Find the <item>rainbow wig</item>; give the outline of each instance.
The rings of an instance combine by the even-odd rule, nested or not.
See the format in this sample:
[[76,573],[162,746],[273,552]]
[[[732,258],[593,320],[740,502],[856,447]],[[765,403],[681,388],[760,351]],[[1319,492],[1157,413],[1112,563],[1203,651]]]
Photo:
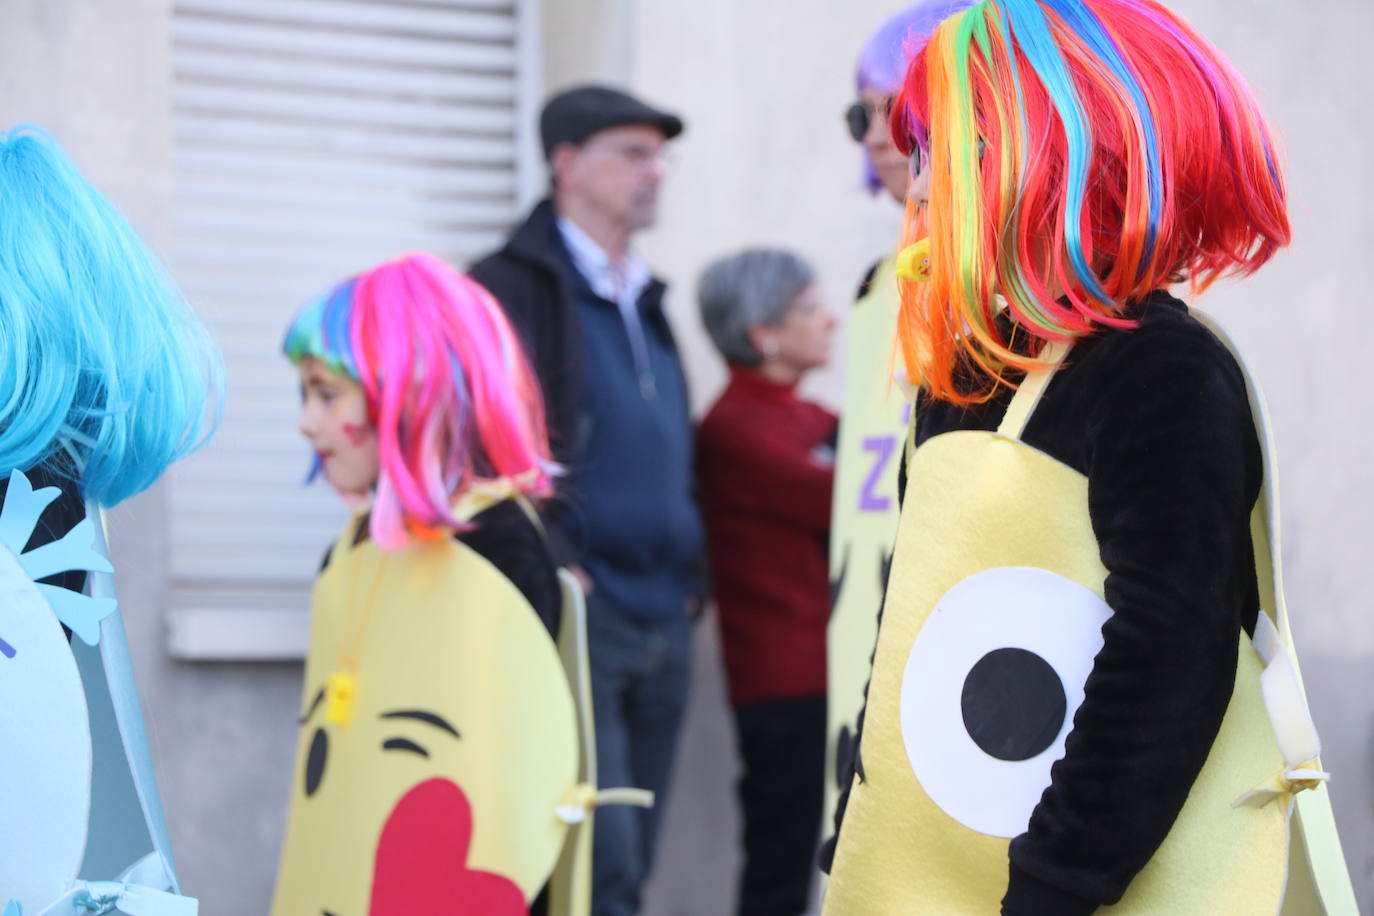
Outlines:
[[[856,87],[859,91],[872,90],[894,96],[900,89],[910,61],[921,48],[939,23],[949,16],[969,6],[973,0],[920,0],[888,18],[869,38],[861,51],[856,72]],[[866,149],[864,153],[865,183],[871,193],[877,193],[882,188]]]
[[149,487],[171,463],[202,444],[214,430],[222,400],[222,369],[213,343],[162,267],[118,211],[80,175],[52,138],[39,129],[24,126],[0,133],[0,368],[0,476],[42,465],[78,481],[83,498],[111,506]]
[[475,486],[507,481],[527,496],[549,496],[552,471],[540,390],[516,336],[495,299],[484,288],[431,254],[415,253],[384,264],[341,283],[303,307],[288,329],[282,348],[293,364],[312,357],[363,386],[370,421],[377,430],[380,471],[371,513],[370,534],[382,549],[403,548],[412,537],[433,538],[470,527],[454,515],[454,504]]
[[[893,118],[894,139],[909,152],[918,144],[930,169],[928,225],[929,282],[904,281],[899,341],[909,374],[935,396],[964,404],[991,396],[1008,368],[1029,369],[1043,341],[1072,339],[1108,327],[1131,327],[1126,307],[1154,290],[1187,279],[1198,293],[1223,274],[1247,275],[1266,263],[1290,238],[1285,191],[1274,140],[1242,78],[1212,45],[1155,0],[987,0],[943,22],[911,65]],[[993,321],[1004,296],[1015,331]]]

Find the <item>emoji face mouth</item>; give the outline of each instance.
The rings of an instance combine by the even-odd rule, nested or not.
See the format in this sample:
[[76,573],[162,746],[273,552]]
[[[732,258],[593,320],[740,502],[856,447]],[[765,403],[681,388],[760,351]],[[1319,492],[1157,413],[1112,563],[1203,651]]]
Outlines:
[[523,916],[528,912],[524,893],[508,876],[471,866],[469,859],[475,824],[472,808],[463,789],[455,782],[441,778],[430,778],[413,786],[397,801],[384,825],[376,851],[370,912],[377,913],[458,913],[453,900],[463,901],[461,912],[472,912],[495,916]]

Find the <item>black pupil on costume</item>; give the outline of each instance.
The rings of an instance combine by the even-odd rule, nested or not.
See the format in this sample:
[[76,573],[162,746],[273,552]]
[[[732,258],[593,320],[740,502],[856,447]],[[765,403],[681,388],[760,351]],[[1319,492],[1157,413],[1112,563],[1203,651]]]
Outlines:
[[1067,700],[1061,680],[1050,664],[1035,653],[1019,648],[999,648],[984,655],[970,670],[964,682],[961,698],[962,713],[965,727],[973,741],[986,753],[1001,760],[1020,761],[1031,759],[1051,746],[1063,726],[1067,711]]
[[327,760],[328,748],[328,739],[324,728],[317,728],[313,736],[308,750],[304,778],[304,790],[306,797],[311,797],[318,789],[322,780]]

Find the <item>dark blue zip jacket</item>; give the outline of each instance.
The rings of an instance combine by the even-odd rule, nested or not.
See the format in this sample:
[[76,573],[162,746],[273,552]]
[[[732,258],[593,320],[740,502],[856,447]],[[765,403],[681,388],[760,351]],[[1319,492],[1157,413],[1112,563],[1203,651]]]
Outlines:
[[561,237],[551,202],[541,202],[501,249],[472,266],[471,275],[495,294],[520,334],[542,385],[555,457],[568,471],[546,513],[560,563],[584,565],[602,594],[631,614],[648,617],[678,613],[703,590],[703,534],[693,489],[692,432],[686,384],[674,339],[662,307],[665,285],[655,278],[640,297],[639,309],[654,381],[651,392],[639,384],[627,331],[616,305],[595,295],[574,265]]

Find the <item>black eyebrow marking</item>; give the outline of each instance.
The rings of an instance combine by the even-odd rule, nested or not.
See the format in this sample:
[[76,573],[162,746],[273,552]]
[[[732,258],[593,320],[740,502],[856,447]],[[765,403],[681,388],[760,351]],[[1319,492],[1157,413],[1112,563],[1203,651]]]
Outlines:
[[430,757],[429,752],[424,748],[416,743],[404,738],[392,738],[383,743],[382,747],[384,751],[389,750],[402,750],[412,752],[426,758]]
[[388,712],[384,712],[379,717],[383,719],[412,719],[432,725],[452,735],[456,738],[461,738],[460,732],[441,716],[435,713],[423,710],[395,710]]
[[307,710],[298,721],[298,724],[305,724],[313,715],[323,701],[325,694],[325,690],[322,686],[309,705]]

